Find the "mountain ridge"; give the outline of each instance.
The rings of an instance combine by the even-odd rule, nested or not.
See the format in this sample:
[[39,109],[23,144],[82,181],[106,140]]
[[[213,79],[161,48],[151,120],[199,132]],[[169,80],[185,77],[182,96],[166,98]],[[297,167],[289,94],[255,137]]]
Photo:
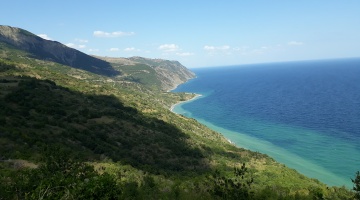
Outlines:
[[[195,74],[189,70],[177,61],[172,61],[161,59],[153,59],[140,57],[122,58],[118,58],[95,56],[88,55],[58,42],[44,39],[30,32],[23,29],[9,26],[0,26],[0,43],[4,43],[14,48],[27,52],[34,58],[41,60],[54,62],[94,73],[100,75],[106,76],[111,78],[115,81],[119,81],[123,80],[136,82],[149,85],[151,87],[156,87],[160,86],[162,90],[170,90],[180,84],[185,82],[190,79],[194,78]],[[154,74],[148,74],[154,70]],[[157,75],[154,81],[154,75]],[[151,78],[153,82],[149,81]]]
[[[111,57],[107,57],[95,56],[95,57],[117,65],[130,66],[138,64],[142,64],[146,65],[155,70],[155,75],[156,73],[157,78],[161,83],[160,87],[164,90],[168,91],[189,80],[196,77],[194,73],[189,70],[178,61],[161,59],[156,58],[156,59],[142,57],[136,56],[127,58],[117,57],[119,58]],[[121,69],[121,67],[118,68]]]

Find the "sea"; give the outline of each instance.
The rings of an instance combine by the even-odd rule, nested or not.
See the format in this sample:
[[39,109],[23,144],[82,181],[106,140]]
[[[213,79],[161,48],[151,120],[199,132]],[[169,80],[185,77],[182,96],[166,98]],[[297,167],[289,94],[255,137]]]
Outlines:
[[197,98],[176,105],[171,111],[194,119],[223,135],[230,141],[240,147],[266,154],[289,167],[309,177],[317,179],[331,186],[344,186],[351,189],[353,185],[350,178],[355,178],[356,171],[360,171],[360,58],[340,59],[257,64],[200,68],[191,69],[197,77],[177,87],[173,92],[189,92],[201,95]]

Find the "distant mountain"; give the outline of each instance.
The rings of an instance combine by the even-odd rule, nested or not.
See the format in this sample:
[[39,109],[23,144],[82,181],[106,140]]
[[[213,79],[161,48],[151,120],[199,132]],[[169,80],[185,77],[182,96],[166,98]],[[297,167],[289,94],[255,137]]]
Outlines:
[[68,47],[67,46],[55,41],[46,40],[34,34],[22,29],[8,26],[4,26],[0,25],[0,43],[4,43],[10,46],[10,47],[24,51],[30,54],[29,56],[37,59],[50,61],[69,66],[75,68],[82,69],[96,74],[108,76],[115,76],[121,74],[113,68],[108,62],[95,58],[79,51]]
[[163,85],[168,85],[171,87],[167,89],[171,89],[184,82],[185,82],[190,79],[195,78],[195,74],[194,73],[190,71],[180,63],[177,61],[172,61],[160,59],[151,59],[139,57],[132,57],[128,59],[134,61],[141,63],[146,64],[155,69],[155,70]]
[[[100,57],[96,56],[96,57],[106,61],[112,63],[114,67],[125,74],[131,75],[134,77],[139,77],[141,83],[141,79],[151,79],[150,75],[151,76],[155,76],[157,84],[155,84],[163,90],[170,90],[174,88],[180,84],[185,82],[190,79],[195,78],[195,74],[177,61],[173,61],[161,59],[153,59],[141,57],[120,58],[104,57]],[[154,72],[154,74],[151,73]]]

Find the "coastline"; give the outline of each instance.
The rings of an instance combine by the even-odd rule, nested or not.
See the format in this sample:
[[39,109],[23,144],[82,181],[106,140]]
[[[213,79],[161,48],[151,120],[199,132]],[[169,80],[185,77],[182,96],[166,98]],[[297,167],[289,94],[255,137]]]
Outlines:
[[[292,169],[294,169],[300,173],[308,177],[317,179],[326,184],[330,186],[340,186],[351,187],[351,184],[345,179],[330,171],[323,167],[318,165],[295,154],[273,144],[269,142],[247,135],[243,133],[232,131],[222,127],[217,126],[203,119],[199,118],[194,118],[195,120],[204,125],[210,129],[219,133],[231,144],[239,148],[243,148],[251,151],[264,153],[278,162],[283,164]],[[188,103],[204,96],[200,94],[196,94],[196,96],[188,100],[179,102],[171,106],[170,111],[176,114],[180,115],[180,113],[175,112],[174,108],[182,104]]]
[[188,79],[186,81],[175,85],[173,88],[166,90],[166,92],[171,92],[176,89],[181,85],[188,82],[189,81],[193,79],[196,79],[197,78],[196,74],[195,77]]
[[[243,148],[248,150],[253,151],[261,152],[276,160],[279,163],[283,163],[288,167],[296,170],[300,173],[311,178],[315,178],[328,185],[333,186],[344,186],[350,188],[351,184],[343,177],[337,175],[323,167],[316,164],[280,147],[276,146],[269,142],[247,135],[243,133],[232,131],[222,127],[217,126],[203,119],[199,118],[195,118],[195,120],[202,124],[206,126],[210,129],[219,133],[231,144],[239,148]],[[179,107],[177,111],[182,110],[179,112],[175,112],[174,109],[178,106],[182,104],[189,103],[199,98],[207,97],[206,96],[194,93],[197,95],[192,98],[188,100],[179,102],[171,106],[170,111],[176,114],[181,115],[183,109]],[[190,117],[186,113],[185,116]]]
[[[201,97],[204,95],[200,94],[192,93],[196,95],[192,98],[188,100],[184,101],[180,101],[172,105],[169,110],[174,113],[177,114],[179,114],[173,111],[175,107],[184,103],[186,103],[196,100],[196,99]],[[182,83],[178,84],[171,89],[167,90],[167,92],[174,92],[172,91],[176,89],[182,84],[184,84],[193,79],[196,79],[197,78],[196,74],[194,78],[191,78]]]
[[281,163],[292,169],[294,169],[300,173],[310,178],[317,179],[326,184],[330,186],[344,186],[351,189],[351,183],[347,179],[336,174],[323,167],[316,164],[311,161],[307,160],[302,157],[295,154],[271,143],[252,136],[247,135],[244,133],[234,131],[215,125],[212,123],[200,118],[195,118],[195,120],[204,125],[210,129],[219,133],[232,144],[239,148],[243,148],[255,152],[260,152],[267,155],[275,160],[279,163]]
[[[201,106],[202,101],[194,102],[198,114],[184,109],[188,105],[184,106],[182,104],[188,103],[196,97],[188,100],[179,102],[171,106],[170,111],[176,114],[195,119],[196,121],[221,134],[227,139],[229,143],[235,144],[238,148],[244,148],[256,152],[260,152],[266,154],[278,162],[283,164],[290,168],[294,169],[300,173],[308,177],[317,179],[324,183],[333,186],[344,186],[348,188],[352,187],[348,177],[352,177],[344,172],[344,168],[336,167],[337,165],[332,164],[333,167],[329,167],[331,159],[327,160],[326,153],[331,152],[334,157],[341,155],[341,152],[345,152],[352,149],[356,150],[356,144],[352,146],[344,142],[337,141],[336,145],[329,147],[319,148],[323,145],[319,145],[314,148],[303,149],[301,154],[297,154],[296,150],[300,149],[301,144],[309,144],[312,148],[317,141],[322,141],[323,144],[333,144],[334,138],[330,137],[324,137],[320,131],[279,123],[271,123],[271,121],[257,120],[245,118],[241,120],[245,125],[244,131],[236,131],[219,126],[213,119],[215,115],[211,115],[209,122],[205,120],[207,116],[200,115],[202,111]],[[186,92],[206,91],[203,95],[208,96],[206,88],[193,87],[194,83],[184,87],[180,87],[176,91]],[[268,137],[272,139],[268,141],[263,138],[253,136],[246,131],[246,127],[250,125],[254,127],[255,133],[262,134],[266,132]],[[349,160],[345,160],[350,163],[348,166],[354,166],[356,163],[356,159],[352,159],[352,164]],[[314,156],[309,158],[305,155],[319,155],[313,160]],[[292,133],[293,136],[286,136],[285,133]],[[284,145],[279,145],[282,141]],[[287,146],[292,146],[287,150]]]
[[203,97],[203,96],[202,94],[198,94],[194,93],[195,95],[194,97],[190,99],[185,101],[181,101],[176,103],[171,106],[169,110],[174,113],[177,114],[179,114],[173,111],[176,106],[186,103],[188,103],[197,99],[201,97]]

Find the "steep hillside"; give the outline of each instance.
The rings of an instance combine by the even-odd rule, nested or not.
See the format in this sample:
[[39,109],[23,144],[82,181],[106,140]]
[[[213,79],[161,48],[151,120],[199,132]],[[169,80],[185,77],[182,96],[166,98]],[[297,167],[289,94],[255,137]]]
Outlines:
[[77,50],[68,47],[58,42],[54,41],[46,40],[34,34],[22,29],[8,26],[0,26],[0,42],[4,43],[8,45],[13,48],[17,49],[22,50],[29,53],[29,56],[42,60],[52,61],[61,64],[84,70],[101,75],[110,76],[114,76],[119,75],[119,72],[113,69],[113,67],[108,63],[104,61],[87,55]]
[[58,86],[52,81],[40,81],[33,78],[2,78],[0,84],[2,91],[0,104],[2,125],[0,129],[2,136],[0,149],[4,158],[29,158],[35,161],[44,146],[60,144],[72,150],[77,156],[93,160],[99,160],[101,155],[105,156],[115,161],[119,161],[150,172],[167,171],[174,173],[178,171],[184,172],[188,169],[206,170],[208,166],[203,160],[205,156],[196,146],[188,144],[189,136],[174,126],[156,118],[145,116],[137,110],[126,106],[114,96],[83,94]]
[[191,72],[185,67],[177,61],[172,61],[160,59],[150,59],[139,57],[132,57],[128,59],[134,61],[141,63],[146,64],[150,66],[155,69],[156,73],[157,73],[158,79],[162,80],[162,85],[163,87],[167,86],[168,88],[166,89],[171,89],[184,82],[190,79],[195,77],[195,74]]
[[96,57],[104,60],[110,62],[118,70],[123,73],[124,76],[128,77],[132,77],[136,80],[140,81],[147,82],[153,78],[156,78],[153,81],[154,85],[161,88],[163,90],[170,90],[174,88],[178,85],[185,82],[190,79],[195,78],[195,74],[189,70],[177,61],[172,61],[160,59],[152,59],[140,57],[121,58],[101,57]]

